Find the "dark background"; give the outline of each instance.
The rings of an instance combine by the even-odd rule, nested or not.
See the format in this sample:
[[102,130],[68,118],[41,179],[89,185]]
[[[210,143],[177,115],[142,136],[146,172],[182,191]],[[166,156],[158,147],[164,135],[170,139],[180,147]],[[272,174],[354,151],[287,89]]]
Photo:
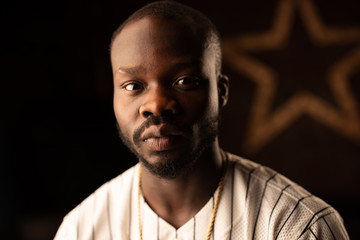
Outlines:
[[[13,1],[0,7],[1,36],[0,107],[0,239],[52,239],[64,215],[102,184],[137,162],[122,145],[116,134],[115,121],[112,109],[112,79],[108,47],[112,32],[128,15],[149,1]],[[242,147],[255,88],[254,83],[225,64],[224,71],[231,79],[230,102],[224,112],[223,123],[220,133],[221,144],[225,149],[271,167],[287,176],[332,205],[340,212],[351,237],[355,239],[359,235],[360,211],[358,203],[360,192],[360,145],[305,115],[258,151],[250,154]],[[271,27],[278,0],[267,0],[240,1],[234,0],[212,1],[180,1],[204,12],[218,27],[223,36],[265,31]],[[302,66],[312,54],[330,64],[328,58],[339,58],[355,47],[355,44],[317,49],[310,46],[307,34],[298,16],[294,23],[289,48],[276,51],[253,53],[255,57],[282,73],[282,58],[297,51],[309,51],[308,55],[294,59],[294,65]],[[325,25],[342,27],[353,26],[360,28],[359,1],[313,0]],[[335,105],[324,79],[320,79],[320,84],[310,80],[290,83],[283,76],[279,82],[279,89],[273,108],[279,105],[294,92],[294,84],[307,89]],[[360,75],[358,70],[348,79],[358,105],[360,102]],[[323,75],[322,69],[311,71],[315,77]]]

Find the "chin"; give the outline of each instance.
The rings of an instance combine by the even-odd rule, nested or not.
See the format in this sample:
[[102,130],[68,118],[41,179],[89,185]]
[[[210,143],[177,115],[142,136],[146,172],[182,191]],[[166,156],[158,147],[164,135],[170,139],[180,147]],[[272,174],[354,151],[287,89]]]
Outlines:
[[145,168],[146,168],[153,174],[166,179],[173,179],[179,176],[187,175],[192,169],[194,165],[198,158],[193,156],[193,154],[180,154],[177,152],[168,151],[159,152],[153,153],[151,157],[139,157],[139,159]]

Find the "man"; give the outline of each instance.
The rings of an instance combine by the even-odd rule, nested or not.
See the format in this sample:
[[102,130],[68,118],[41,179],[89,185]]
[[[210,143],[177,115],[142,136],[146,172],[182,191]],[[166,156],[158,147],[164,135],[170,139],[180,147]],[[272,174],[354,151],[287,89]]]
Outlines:
[[114,82],[114,109],[121,138],[140,161],[137,165],[104,185],[66,216],[55,238],[62,239],[226,239],[349,239],[340,217],[333,208],[284,177],[270,169],[221,150],[217,138],[218,123],[221,110],[227,103],[229,83],[227,77],[221,74],[221,54],[219,37],[216,29],[206,17],[197,11],[172,1],[163,1],[150,4],[136,12],[115,31],[111,45],[111,58]]

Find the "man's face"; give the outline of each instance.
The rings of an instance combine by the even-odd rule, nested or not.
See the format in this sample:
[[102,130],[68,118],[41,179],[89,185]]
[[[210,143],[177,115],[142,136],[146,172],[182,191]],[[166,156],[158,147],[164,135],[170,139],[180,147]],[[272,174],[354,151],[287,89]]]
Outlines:
[[111,49],[111,58],[114,77],[114,109],[119,128],[120,135],[123,141],[152,173],[167,178],[173,178],[191,168],[202,152],[212,144],[216,138],[219,113],[219,101],[215,59],[215,53],[213,49],[203,49],[203,43],[199,41],[187,23],[173,20],[165,20],[161,18],[146,17],[140,20],[128,23],[116,38]]

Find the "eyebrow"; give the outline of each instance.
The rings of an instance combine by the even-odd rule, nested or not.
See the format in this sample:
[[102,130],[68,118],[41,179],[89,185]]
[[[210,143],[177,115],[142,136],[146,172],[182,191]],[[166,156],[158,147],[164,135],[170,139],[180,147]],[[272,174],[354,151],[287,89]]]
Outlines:
[[[185,59],[182,61],[180,61],[170,66],[169,67],[168,71],[171,72],[175,72],[179,71],[196,66],[199,63],[191,59]],[[139,74],[146,74],[148,71],[149,70],[145,67],[141,65],[137,66],[131,67],[118,67],[116,71],[116,72],[120,72],[119,71],[134,75]],[[151,66],[150,69],[151,71]]]
[[198,65],[197,62],[193,61],[186,61],[182,62],[179,62],[169,67],[169,72],[175,73],[183,70],[196,67]]
[[136,66],[134,67],[119,67],[116,71],[116,72],[120,71],[125,72],[129,74],[146,74],[147,70],[145,67],[141,66]]

